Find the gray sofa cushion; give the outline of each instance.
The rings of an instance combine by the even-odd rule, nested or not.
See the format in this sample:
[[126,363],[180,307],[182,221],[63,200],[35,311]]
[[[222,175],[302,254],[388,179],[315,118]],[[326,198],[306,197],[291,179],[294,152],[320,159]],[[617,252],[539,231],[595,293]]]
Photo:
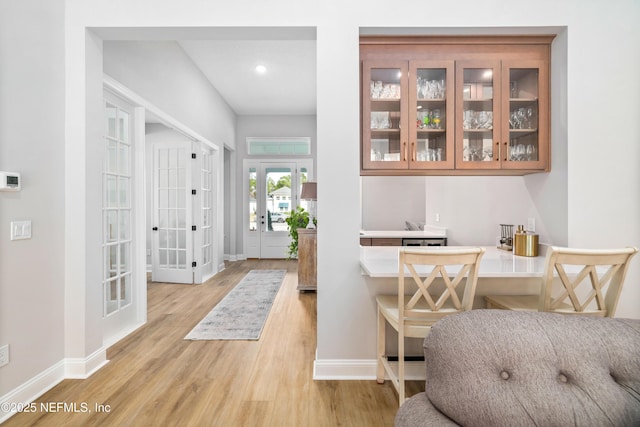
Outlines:
[[[428,425],[446,425],[452,421],[463,426],[640,426],[640,320],[582,317],[543,313],[529,313],[500,310],[473,310],[466,313],[447,317],[434,325],[424,343],[427,377],[425,394],[413,397],[400,408],[396,420],[397,425],[408,426]],[[441,424],[428,423],[424,417],[433,411],[440,412],[446,417]]]

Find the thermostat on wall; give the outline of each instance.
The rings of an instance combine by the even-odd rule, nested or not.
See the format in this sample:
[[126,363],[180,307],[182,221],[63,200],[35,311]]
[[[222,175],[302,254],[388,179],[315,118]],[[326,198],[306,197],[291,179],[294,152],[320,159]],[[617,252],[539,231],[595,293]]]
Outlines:
[[0,191],[19,191],[21,188],[21,182],[20,173],[10,172],[6,172],[0,171]]

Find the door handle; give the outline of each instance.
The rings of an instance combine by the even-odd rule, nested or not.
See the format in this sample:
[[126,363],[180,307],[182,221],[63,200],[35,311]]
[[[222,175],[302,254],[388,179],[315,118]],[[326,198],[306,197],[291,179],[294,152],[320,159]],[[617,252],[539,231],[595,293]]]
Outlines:
[[155,227],[155,226],[151,229],[154,231],[158,231],[158,227]]

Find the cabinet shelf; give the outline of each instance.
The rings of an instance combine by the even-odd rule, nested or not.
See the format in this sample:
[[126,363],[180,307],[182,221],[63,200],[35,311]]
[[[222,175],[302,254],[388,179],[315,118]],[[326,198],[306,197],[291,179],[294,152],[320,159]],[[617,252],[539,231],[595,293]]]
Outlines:
[[376,139],[388,137],[392,138],[396,137],[395,138],[399,137],[400,133],[400,129],[371,129],[371,132],[372,138]]
[[371,102],[371,111],[381,112],[394,111],[400,111],[400,99],[372,99]]
[[427,128],[418,128],[417,131],[419,133],[441,134],[443,134],[447,131],[444,129],[439,129],[433,128],[435,129]]
[[538,100],[537,96],[532,98],[511,98],[508,100],[512,103],[528,103],[537,102]]

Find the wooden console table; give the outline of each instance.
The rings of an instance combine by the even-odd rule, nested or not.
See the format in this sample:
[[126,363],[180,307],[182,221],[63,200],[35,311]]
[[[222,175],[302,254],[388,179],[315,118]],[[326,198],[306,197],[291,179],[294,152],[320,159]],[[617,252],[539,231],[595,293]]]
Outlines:
[[317,229],[312,229],[300,228],[297,230],[298,234],[298,285],[297,289],[302,291],[317,290],[317,263],[316,259],[317,243]]

